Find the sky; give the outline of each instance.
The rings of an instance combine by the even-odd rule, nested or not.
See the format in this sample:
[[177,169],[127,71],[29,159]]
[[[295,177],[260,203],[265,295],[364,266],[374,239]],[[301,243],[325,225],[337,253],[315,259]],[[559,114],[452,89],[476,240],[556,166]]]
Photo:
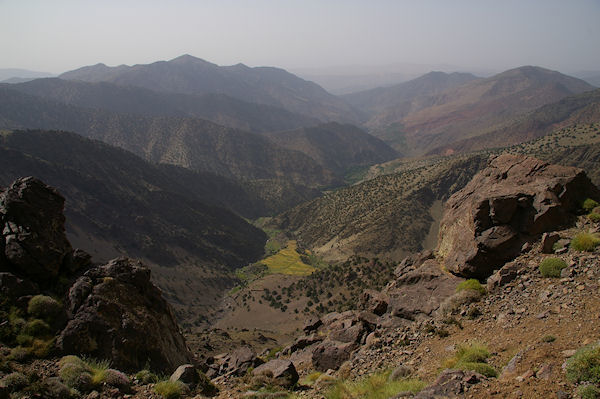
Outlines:
[[223,66],[241,63],[251,66],[276,66],[288,69],[405,64],[442,64],[455,66],[459,69],[489,69],[499,71],[523,65],[537,65],[565,72],[600,69],[600,0],[362,0],[35,0],[0,0],[0,68],[17,68],[56,73],[102,62],[108,65],[143,64],[189,54]]

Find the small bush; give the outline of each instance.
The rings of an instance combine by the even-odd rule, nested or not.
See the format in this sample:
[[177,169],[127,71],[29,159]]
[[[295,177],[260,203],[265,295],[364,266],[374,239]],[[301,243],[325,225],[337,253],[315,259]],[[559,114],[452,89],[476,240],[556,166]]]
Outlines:
[[598,213],[590,213],[588,216],[588,217],[592,222],[596,223],[600,222],[600,214]]
[[593,385],[583,385],[585,386],[580,386],[578,389],[578,394],[581,399],[600,399],[600,389],[597,387]]
[[469,370],[474,371],[489,377],[497,377],[497,371],[490,365],[486,363],[487,359],[490,355],[489,350],[483,345],[475,343],[468,346],[461,345],[457,348],[455,356],[449,359],[444,362],[444,368],[455,368],[463,370]]
[[588,233],[578,233],[571,241],[570,247],[577,251],[588,252],[593,251],[600,243],[600,239],[596,235]]
[[541,338],[541,342],[550,343],[555,341],[556,339],[557,338],[553,335],[546,335]]
[[401,392],[409,391],[415,393],[420,391],[427,385],[423,381],[416,379],[405,379],[394,381],[389,381],[389,373],[377,373],[362,379],[356,382],[340,381],[326,394],[326,399],[352,399],[356,398],[367,399],[372,399],[389,398],[394,396]]
[[475,279],[469,279],[467,280],[462,282],[457,286],[456,291],[459,292],[465,290],[473,290],[478,292],[482,295],[485,295],[486,291],[485,287],[477,280]]
[[596,384],[600,383],[600,344],[595,344],[581,348],[567,361],[566,370],[567,377],[572,383],[587,382]]
[[166,399],[179,399],[183,392],[183,384],[178,381],[174,381],[164,380],[166,381],[161,381],[157,383],[154,387],[154,392]]
[[26,361],[29,357],[30,355],[29,351],[25,348],[21,346],[17,346],[17,347],[12,348],[10,353],[8,357],[10,359],[8,360],[13,360],[18,362],[22,362]]
[[6,387],[9,392],[17,392],[29,385],[29,381],[27,377],[23,374],[18,372],[14,372],[3,377],[0,381],[0,385]]
[[87,391],[92,389],[103,383],[106,376],[106,370],[110,367],[110,362],[104,360],[100,361],[93,359],[81,359],[76,356],[64,356],[59,362],[59,375],[62,381],[69,387],[83,391]]
[[146,369],[139,371],[135,376],[135,377],[141,384],[146,385],[152,383],[157,383],[159,380],[158,376],[147,369]]
[[566,264],[562,259],[550,257],[545,259],[540,263],[539,268],[540,272],[543,277],[560,277],[561,270],[568,266]]
[[32,344],[28,349],[29,353],[34,357],[39,359],[46,358],[51,354],[54,347],[54,337],[46,340],[40,339],[34,339]]
[[582,207],[586,212],[591,212],[595,207],[599,206],[598,202],[590,198],[588,198],[583,202]]
[[42,337],[50,335],[52,331],[50,327],[47,323],[42,320],[38,319],[34,319],[26,323],[23,329],[23,333],[24,333],[33,337]]
[[49,321],[53,321],[55,317],[61,313],[62,307],[60,303],[54,299],[48,296],[42,295],[36,295],[29,301],[28,306],[28,313],[34,317],[43,319]]

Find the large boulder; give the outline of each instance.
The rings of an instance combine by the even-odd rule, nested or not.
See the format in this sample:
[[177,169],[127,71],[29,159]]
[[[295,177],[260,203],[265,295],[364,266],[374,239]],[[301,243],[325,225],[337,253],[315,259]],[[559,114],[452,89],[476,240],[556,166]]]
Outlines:
[[282,359],[275,359],[257,367],[252,372],[254,376],[259,376],[263,375],[268,376],[275,385],[287,388],[291,388],[299,381],[299,376],[295,367],[291,361]]
[[126,371],[134,371],[142,369],[147,363],[153,370],[171,373],[177,366],[192,362],[192,356],[178,327],[171,309],[163,298],[159,289],[150,282],[150,270],[138,261],[125,258],[121,258],[110,261],[105,265],[90,269],[74,283],[68,294],[66,306],[70,313],[70,320],[57,340],[57,347],[65,353],[79,354],[102,359],[110,359],[113,366]]
[[472,386],[487,379],[482,375],[472,371],[454,370],[450,369],[442,372],[431,385],[428,386],[419,393],[415,398],[416,399],[458,398],[463,398],[466,391]]
[[544,232],[551,231],[571,223],[583,200],[589,197],[600,201],[600,192],[580,169],[549,164],[535,158],[505,154],[490,159],[488,167],[477,174],[463,189],[456,193],[447,201],[439,232],[438,251],[447,270],[465,277],[484,279],[503,264],[519,254],[524,243],[536,240]]
[[65,235],[63,208],[65,199],[53,188],[32,177],[27,177],[16,180],[0,194],[0,267],[28,277],[35,281],[43,282],[57,276],[66,258],[73,252],[72,248]]

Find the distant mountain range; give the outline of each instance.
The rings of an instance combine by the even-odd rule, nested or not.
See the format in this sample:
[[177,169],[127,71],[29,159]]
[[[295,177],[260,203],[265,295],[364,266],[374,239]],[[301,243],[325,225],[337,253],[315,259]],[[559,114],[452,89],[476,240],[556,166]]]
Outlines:
[[344,96],[349,101],[358,106],[370,116],[365,125],[372,134],[383,139],[404,155],[416,156],[421,155],[439,147],[448,146],[455,142],[492,132],[511,124],[517,118],[541,106],[561,100],[562,98],[594,89],[594,87],[581,80],[539,67],[526,66],[506,71],[486,79],[465,75],[429,74],[419,79],[390,88],[385,88]]
[[92,83],[80,81],[71,81],[55,78],[39,79],[20,84],[12,84],[8,88],[35,96],[85,108],[96,108],[123,114],[133,114],[147,116],[170,116],[206,119],[221,125],[256,132],[264,132],[293,129],[318,124],[318,119],[302,116],[280,108],[243,101],[223,94],[211,94],[196,95],[159,92],[135,86],[120,86],[105,82]]
[[20,81],[24,81],[34,79],[54,76],[53,74],[44,72],[34,71],[29,70],[25,69],[9,68],[0,68],[0,83],[16,82]]
[[324,121],[357,122],[356,111],[342,100],[326,91],[316,84],[302,79],[282,69],[270,67],[261,67],[251,68],[241,64],[230,66],[220,66],[189,55],[184,55],[169,61],[161,61],[145,65],[109,67],[103,64],[85,67],[61,74],[60,78],[68,80],[78,80],[90,82],[108,82],[123,86],[135,86],[163,92],[199,95],[208,94],[224,94],[244,101],[283,108],[291,112]]

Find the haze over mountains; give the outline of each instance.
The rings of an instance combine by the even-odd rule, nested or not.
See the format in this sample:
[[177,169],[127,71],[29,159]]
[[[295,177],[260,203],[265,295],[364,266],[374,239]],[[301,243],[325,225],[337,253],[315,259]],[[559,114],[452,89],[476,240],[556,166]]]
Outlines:
[[70,80],[81,80],[91,82],[109,82],[121,85],[142,87],[158,91],[198,95],[212,93],[224,94],[250,102],[270,105],[286,109],[292,112],[326,121],[333,120],[351,122],[356,122],[355,110],[314,83],[306,81],[279,68],[265,67],[250,68],[242,64],[230,66],[220,66],[189,55],[184,55],[169,61],[161,61],[146,65],[108,67],[102,64],[82,68],[61,74],[60,78]]

